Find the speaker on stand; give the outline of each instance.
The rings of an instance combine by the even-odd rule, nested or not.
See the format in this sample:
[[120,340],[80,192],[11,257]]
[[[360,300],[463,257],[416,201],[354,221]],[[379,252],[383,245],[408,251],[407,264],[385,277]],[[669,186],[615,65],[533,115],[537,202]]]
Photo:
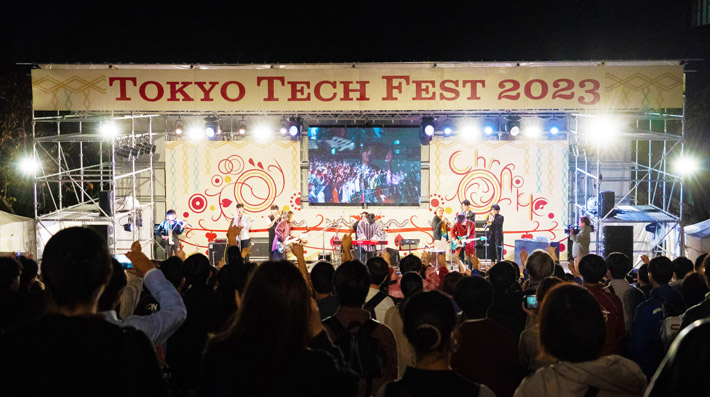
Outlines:
[[620,252],[625,254],[629,259],[633,261],[634,253],[634,245],[633,226],[604,226],[603,230],[604,238],[604,252],[603,256],[605,257],[613,252]]

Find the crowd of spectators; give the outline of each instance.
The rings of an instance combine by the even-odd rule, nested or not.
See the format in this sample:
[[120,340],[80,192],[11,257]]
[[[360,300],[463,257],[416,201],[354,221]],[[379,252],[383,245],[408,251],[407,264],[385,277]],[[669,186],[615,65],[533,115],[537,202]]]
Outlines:
[[164,261],[150,261],[138,242],[126,253],[133,266],[128,269],[111,257],[104,239],[88,228],[68,228],[55,234],[44,248],[41,265],[28,258],[0,257],[0,395],[293,396],[625,396],[710,395],[710,380],[705,373],[710,364],[710,264],[705,256],[695,264],[686,258],[643,257],[644,264],[636,271],[625,254],[613,253],[604,258],[590,253],[562,269],[553,252],[540,250],[520,256],[524,266],[501,260],[484,273],[474,260],[471,270],[457,260],[457,271],[449,270],[443,255],[432,258],[409,255],[394,264],[386,252],[363,263],[351,258],[351,235],[343,236],[343,261],[339,266],[319,261],[309,272],[301,245],[291,247],[295,261],[268,261],[258,265],[242,259],[235,227],[230,227],[225,260],[214,266],[198,252],[187,257],[182,251]]

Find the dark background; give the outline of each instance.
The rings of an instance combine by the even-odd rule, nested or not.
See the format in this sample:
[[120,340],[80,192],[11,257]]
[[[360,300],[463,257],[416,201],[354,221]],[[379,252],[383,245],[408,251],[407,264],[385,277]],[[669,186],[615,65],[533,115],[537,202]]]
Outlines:
[[[68,2],[40,0],[0,5],[0,170],[0,208],[27,215],[31,214],[31,197],[25,182],[12,175],[11,163],[27,142],[31,107],[29,67],[14,65],[20,63],[265,63],[405,61],[507,61],[692,59],[687,66],[687,114],[686,132],[690,149],[703,159],[707,153],[710,124],[710,25],[697,26],[692,22],[695,0],[640,0],[462,1],[332,1],[324,4],[293,1],[285,4],[264,1],[223,3],[206,1],[183,4],[162,1],[120,2],[81,1]],[[689,185],[690,194],[686,198],[686,223],[710,217],[706,171]]]

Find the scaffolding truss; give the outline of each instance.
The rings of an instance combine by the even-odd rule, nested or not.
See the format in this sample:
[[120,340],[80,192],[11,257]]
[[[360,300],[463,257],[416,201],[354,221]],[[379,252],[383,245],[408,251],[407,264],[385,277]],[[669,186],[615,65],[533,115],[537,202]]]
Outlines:
[[[40,169],[34,176],[34,206],[38,237],[37,242],[37,252],[41,254],[43,246],[42,234],[50,236],[63,227],[74,226],[84,226],[93,227],[105,234],[110,251],[114,254],[122,253],[134,241],[140,241],[142,246],[151,248],[153,241],[154,195],[154,142],[153,119],[157,115],[135,115],[129,114],[117,116],[64,114],[58,114],[53,116],[33,117],[33,156]],[[107,123],[118,123],[131,126],[113,135],[101,133],[102,127]],[[147,190],[140,187],[141,181],[150,181]]]
[[[569,133],[571,180],[570,205],[571,225],[582,216],[589,216],[596,228],[596,254],[602,254],[605,238],[604,234],[605,226],[632,225],[654,225],[645,228],[656,235],[643,250],[635,250],[634,254],[658,254],[678,256],[683,254],[682,228],[683,208],[683,177],[671,170],[670,160],[682,157],[684,150],[684,113],[658,112],[616,114],[572,113]],[[613,208],[607,212],[602,207],[600,193],[616,188],[621,194],[616,193]],[[615,131],[604,131],[599,128],[611,128]],[[615,125],[607,123],[613,117]]]

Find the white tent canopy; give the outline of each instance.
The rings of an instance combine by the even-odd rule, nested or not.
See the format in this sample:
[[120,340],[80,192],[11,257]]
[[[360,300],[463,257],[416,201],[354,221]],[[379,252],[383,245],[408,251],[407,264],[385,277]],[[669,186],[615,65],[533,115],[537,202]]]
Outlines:
[[684,230],[686,238],[686,243],[687,255],[692,261],[702,254],[710,252],[710,219],[692,225],[686,226]]
[[33,219],[20,216],[0,211],[0,253],[20,251],[25,254],[32,253],[34,256],[36,247],[35,240],[35,223]]

